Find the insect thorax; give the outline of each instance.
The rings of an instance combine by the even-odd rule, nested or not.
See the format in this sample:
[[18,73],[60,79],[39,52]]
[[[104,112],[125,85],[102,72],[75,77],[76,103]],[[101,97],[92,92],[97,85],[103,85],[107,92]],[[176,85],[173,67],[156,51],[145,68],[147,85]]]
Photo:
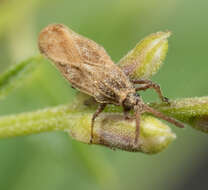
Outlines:
[[140,96],[136,93],[129,93],[126,97],[123,102],[123,106],[126,108],[132,109],[130,108],[133,108],[136,104],[137,106],[138,102],[142,101],[141,100]]

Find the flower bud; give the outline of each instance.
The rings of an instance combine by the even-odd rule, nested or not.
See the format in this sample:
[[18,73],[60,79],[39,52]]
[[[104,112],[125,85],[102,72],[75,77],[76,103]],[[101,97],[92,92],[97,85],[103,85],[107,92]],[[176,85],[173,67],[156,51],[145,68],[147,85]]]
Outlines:
[[[135,119],[129,120],[125,120],[122,114],[104,113],[99,116],[96,120],[94,128],[94,133],[93,144],[103,145],[115,149],[119,149],[134,152],[141,152],[149,154],[157,153],[163,150],[175,139],[176,135],[172,132],[170,128],[159,120],[155,118],[150,116],[142,115],[141,119],[140,132],[139,140],[137,145],[134,144],[135,136]],[[85,114],[78,116],[74,126],[69,131],[70,135],[77,140],[87,143],[89,143],[90,139],[91,122],[92,114]]]
[[125,73],[127,75],[131,78],[134,79],[148,79],[158,71],[164,60],[167,53],[168,47],[168,42],[167,38],[171,35],[171,32],[158,32],[150,35],[145,38],[137,44],[135,48],[130,51],[124,58],[122,58],[118,64],[122,69]]

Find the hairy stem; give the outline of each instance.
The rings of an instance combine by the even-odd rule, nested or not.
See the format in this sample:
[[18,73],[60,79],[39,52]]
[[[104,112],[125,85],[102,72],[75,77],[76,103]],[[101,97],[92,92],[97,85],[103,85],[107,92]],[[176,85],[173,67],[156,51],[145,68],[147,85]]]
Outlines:
[[197,97],[193,98],[188,98],[180,99],[173,101],[168,105],[163,103],[161,104],[154,103],[150,104],[153,107],[166,114],[192,126],[193,127],[198,130],[208,133],[208,97]]
[[[80,105],[78,107],[75,101],[73,104],[55,107],[56,108],[50,108],[28,113],[24,113],[16,115],[6,116],[0,117],[0,138],[12,137],[52,131],[64,131],[69,133],[72,138],[85,143],[89,143],[90,139],[90,130],[92,114],[95,110],[86,106]],[[148,153],[156,153],[161,151],[175,138],[175,134],[171,132],[170,128],[157,119],[150,116],[142,115],[141,128],[141,133],[139,143],[136,147],[133,143],[135,136],[135,120],[130,120],[128,121],[124,119],[123,114],[119,113],[120,112],[115,113],[107,111],[98,118],[95,123],[93,144],[104,145],[113,148],[117,148],[129,151],[138,151]]]

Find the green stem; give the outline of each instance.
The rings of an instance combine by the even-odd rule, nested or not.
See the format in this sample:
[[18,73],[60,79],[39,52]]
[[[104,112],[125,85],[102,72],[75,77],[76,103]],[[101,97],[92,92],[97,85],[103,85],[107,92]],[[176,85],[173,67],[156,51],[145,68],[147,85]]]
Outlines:
[[[77,106],[76,101],[74,104],[45,109],[34,112],[26,113],[15,115],[0,117],[0,138],[12,137],[52,131],[63,131],[68,132],[74,139],[89,144],[91,128],[91,121],[92,115],[95,110],[84,106]],[[123,115],[119,113],[107,112],[98,117],[95,123],[93,144],[104,145],[113,148],[117,148],[129,151],[138,151],[148,153],[154,153],[162,151],[176,136],[171,132],[170,128],[155,118],[143,115],[141,123],[141,132],[139,144],[134,145],[135,131],[135,120],[129,121],[124,120]]]
[[170,105],[164,104],[159,104],[153,103],[155,104],[149,104],[153,107],[166,114],[192,126],[193,127],[198,130],[208,133],[208,97],[197,97],[193,98],[188,98],[180,99],[173,101],[171,101]]

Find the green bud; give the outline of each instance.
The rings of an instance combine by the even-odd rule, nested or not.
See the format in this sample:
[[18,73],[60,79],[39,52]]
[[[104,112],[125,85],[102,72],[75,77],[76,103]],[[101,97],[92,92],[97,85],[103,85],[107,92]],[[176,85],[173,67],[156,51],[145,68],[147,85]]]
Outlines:
[[[113,149],[120,149],[128,151],[137,152],[141,152],[149,154],[157,153],[163,150],[175,139],[176,135],[172,132],[170,128],[159,120],[153,117],[145,115],[142,115],[140,132],[139,143],[136,145],[134,145],[135,133],[135,120],[128,121],[124,119],[123,114],[104,113],[97,118],[95,124],[94,129],[94,133],[93,144],[103,145],[109,147]],[[89,143],[90,139],[90,130],[92,114],[83,114],[78,116],[74,126],[69,130],[69,134],[74,138],[79,141],[86,142],[84,143]]]
[[154,33],[148,36],[138,43],[135,48],[130,51],[124,58],[122,58],[118,64],[122,69],[130,78],[135,79],[148,79],[158,71],[164,60],[168,50],[168,42],[167,38],[171,35],[171,32],[167,31],[169,32],[160,32]]

